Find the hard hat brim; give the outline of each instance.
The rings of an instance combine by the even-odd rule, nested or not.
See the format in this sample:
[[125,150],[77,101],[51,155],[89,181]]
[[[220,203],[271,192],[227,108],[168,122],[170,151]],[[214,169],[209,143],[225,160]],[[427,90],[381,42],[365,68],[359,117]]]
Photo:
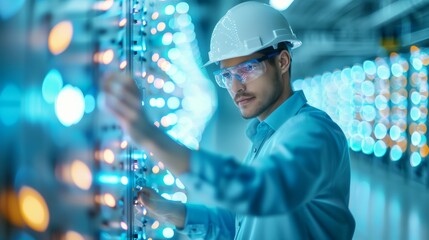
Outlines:
[[[301,41],[297,39],[289,41],[292,45],[292,48],[290,49],[295,49],[301,46],[302,45],[302,41]],[[223,58],[225,59],[220,59],[212,61],[208,61],[204,64],[203,64],[201,68],[204,68],[214,63],[218,63],[218,62],[231,58]],[[231,57],[233,58],[245,56],[255,53],[256,52],[252,52],[252,53]]]

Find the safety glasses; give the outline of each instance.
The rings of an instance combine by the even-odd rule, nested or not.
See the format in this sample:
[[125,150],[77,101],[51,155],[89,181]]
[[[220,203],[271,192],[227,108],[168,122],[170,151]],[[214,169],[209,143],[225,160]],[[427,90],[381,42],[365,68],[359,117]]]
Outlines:
[[255,79],[263,75],[266,71],[266,65],[264,61],[274,57],[280,52],[275,52],[259,58],[252,59],[234,66],[226,68],[221,69],[214,72],[214,74],[217,84],[222,88],[231,88],[234,79],[238,80],[243,84]]

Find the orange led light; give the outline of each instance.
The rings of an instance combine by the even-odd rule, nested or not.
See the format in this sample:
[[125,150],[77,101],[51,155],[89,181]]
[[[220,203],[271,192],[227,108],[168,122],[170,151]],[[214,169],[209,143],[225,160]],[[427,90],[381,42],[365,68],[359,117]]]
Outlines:
[[98,2],[94,4],[94,8],[95,10],[106,11],[108,10],[113,6],[114,0],[106,0],[102,2]]
[[110,149],[105,149],[103,152],[103,158],[106,163],[111,164],[114,162],[115,158],[115,156],[112,150]]
[[156,166],[152,167],[152,172],[155,174],[159,173],[160,169],[159,167],[155,165]]
[[153,19],[151,20],[156,20],[159,16],[159,12],[154,12],[151,17]]
[[50,218],[49,214],[48,207],[45,200],[41,194],[32,188],[28,187],[22,187],[19,193],[19,203],[21,212],[23,216],[24,221],[28,227],[34,230],[39,232],[43,232],[47,229],[49,222],[49,218]]
[[111,49],[107,50],[102,54],[102,63],[107,65],[108,64],[109,64],[113,61],[114,57],[114,51]]
[[127,230],[128,229],[128,225],[124,222],[121,222],[120,224],[122,229]]
[[92,174],[89,168],[86,164],[79,160],[75,160],[71,165],[70,170],[70,174],[72,182],[78,187],[84,190],[88,190],[91,186],[92,182]]
[[417,46],[413,45],[414,46],[411,46],[410,50],[411,52],[415,52],[419,51],[419,48]]
[[162,169],[164,169],[164,164],[162,162],[158,162],[158,166]]
[[122,148],[120,149],[125,149],[128,145],[128,143],[125,139],[123,142],[122,140],[120,147]]
[[161,125],[164,127],[168,127],[169,125],[169,119],[165,116],[161,118]]
[[105,205],[106,205],[113,208],[114,207],[116,206],[116,201],[112,194],[108,193],[107,193],[105,194],[104,194],[103,198]]
[[149,83],[153,83],[155,79],[154,75],[149,75],[147,79],[148,84]]
[[157,28],[158,31],[160,32],[165,30],[166,26],[167,25],[163,22],[159,22],[161,23],[158,23]]
[[165,83],[165,81],[163,79],[157,78],[154,83],[155,88],[159,89],[163,88],[163,87]]
[[158,56],[160,55],[156,53],[152,55],[152,61],[154,62],[158,61],[160,56]]
[[128,19],[124,18],[120,20],[119,25],[120,27],[124,27],[126,25],[127,21],[127,20]]
[[64,240],[84,240],[85,238],[80,234],[74,231],[69,231],[64,235],[65,236],[60,239]]
[[65,51],[69,46],[70,45],[73,34],[73,26],[71,22],[69,21],[62,21],[53,27],[49,34],[48,41],[48,47],[50,51],[52,54],[57,55]]
[[3,192],[0,192],[0,217],[3,216],[8,220],[14,225],[21,228],[25,226],[25,224],[21,213],[19,210],[19,201],[18,196],[14,191],[10,190],[7,190]]
[[151,227],[153,229],[157,229],[160,225],[158,221],[154,221],[154,222]]
[[427,144],[425,144],[421,147],[420,152],[420,153],[423,158],[427,156],[428,156],[429,150],[429,148]]
[[121,70],[125,69],[127,65],[127,61],[125,60],[121,62],[119,67],[120,67]]

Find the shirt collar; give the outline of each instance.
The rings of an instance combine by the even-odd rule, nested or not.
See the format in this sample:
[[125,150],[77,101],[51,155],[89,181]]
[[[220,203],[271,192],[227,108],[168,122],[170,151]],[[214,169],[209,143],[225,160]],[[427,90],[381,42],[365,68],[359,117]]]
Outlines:
[[[307,100],[302,90],[300,90],[295,92],[285,101],[266,118],[264,122],[275,131],[279,129],[282,124],[292,117],[296,115],[298,111],[302,108],[302,106],[306,104]],[[247,129],[246,134],[251,140],[256,133],[257,126],[258,126],[260,122],[256,117],[255,119],[251,121]]]

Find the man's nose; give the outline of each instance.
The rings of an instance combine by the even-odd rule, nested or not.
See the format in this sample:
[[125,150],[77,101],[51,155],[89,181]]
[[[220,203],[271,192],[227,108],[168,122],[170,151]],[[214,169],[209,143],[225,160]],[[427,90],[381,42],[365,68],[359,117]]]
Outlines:
[[235,74],[234,76],[233,74],[231,85],[231,91],[235,94],[241,90],[244,90],[245,88],[245,84],[243,84],[243,80],[241,76],[237,74]]

